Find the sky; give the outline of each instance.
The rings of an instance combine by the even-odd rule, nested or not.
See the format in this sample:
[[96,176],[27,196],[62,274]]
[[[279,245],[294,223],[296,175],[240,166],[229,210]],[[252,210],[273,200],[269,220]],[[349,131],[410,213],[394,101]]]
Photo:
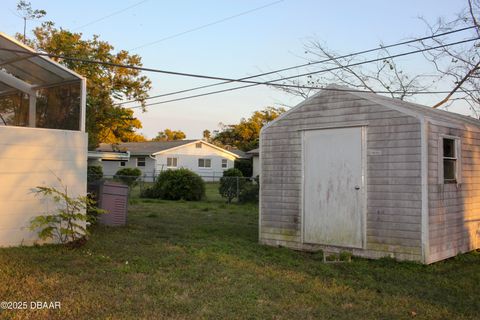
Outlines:
[[[275,0],[179,0],[175,1],[153,0],[77,1],[31,0],[33,9],[43,9],[47,11],[45,19],[53,21],[58,26],[77,32],[82,32],[86,38],[95,34],[114,45],[115,50],[125,49],[140,55],[145,67],[231,78],[238,78],[295,65],[305,62],[304,44],[316,39],[341,55],[378,46],[381,42],[388,44],[428,34],[426,26],[420,17],[433,24],[438,18],[451,19],[465,6],[467,0],[407,0],[399,1],[367,0],[363,1]],[[147,113],[135,108],[135,115],[143,122],[143,127],[139,132],[151,138],[165,128],[184,131],[188,138],[201,138],[204,129],[217,130],[219,123],[237,123],[243,117],[248,117],[254,111],[270,106],[294,106],[302,100],[270,87],[258,86],[252,88],[148,107]],[[213,83],[218,81],[182,77],[152,73],[147,73],[153,85],[150,95],[156,95]],[[16,0],[3,0],[0,12],[0,31],[12,36],[23,29],[23,21],[15,14]],[[426,69],[425,63],[418,56],[398,59],[399,64],[412,74]],[[431,105],[443,97],[430,95],[418,97],[415,102]],[[27,28],[32,29],[42,21],[29,21]],[[206,89],[195,93],[207,92],[211,89]],[[449,111],[467,112],[461,109]],[[213,88],[223,89],[231,86]],[[149,102],[162,100],[154,99]]]

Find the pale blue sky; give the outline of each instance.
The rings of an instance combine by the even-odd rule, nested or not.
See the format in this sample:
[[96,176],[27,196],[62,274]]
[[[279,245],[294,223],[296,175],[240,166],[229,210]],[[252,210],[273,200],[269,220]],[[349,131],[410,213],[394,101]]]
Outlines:
[[[325,43],[332,49],[343,54],[377,46],[379,42],[392,43],[412,37],[426,36],[426,26],[418,19],[419,15],[432,22],[440,17],[451,18],[463,8],[466,2],[462,0],[346,1],[285,0],[245,15],[134,51],[143,57],[144,66],[155,68],[235,78],[303,63],[303,45],[308,39],[315,38]],[[33,8],[46,9],[48,19],[65,28],[85,33],[86,37],[96,33],[119,49],[129,49],[249,10],[274,2],[274,0],[234,0],[172,1],[148,0],[121,13],[79,29],[76,28],[140,2],[140,0],[93,1],[89,0],[73,1],[31,0]],[[274,89],[263,87],[249,89],[150,107],[146,113],[136,111],[136,116],[142,120],[144,127],[140,132],[151,138],[156,132],[165,128],[179,129],[186,132],[188,138],[199,138],[204,129],[216,130],[219,122],[228,123],[237,122],[242,117],[247,117],[252,111],[280,104],[295,105],[299,100]],[[152,95],[175,91],[216,81],[211,81],[154,74],[148,74],[153,82]],[[0,31],[11,35],[22,30],[23,23],[14,13],[17,0],[3,0],[0,15]],[[412,73],[424,68],[419,59],[410,57],[399,60]],[[440,97],[421,97],[416,102],[429,104]],[[29,22],[30,29],[39,22]]]

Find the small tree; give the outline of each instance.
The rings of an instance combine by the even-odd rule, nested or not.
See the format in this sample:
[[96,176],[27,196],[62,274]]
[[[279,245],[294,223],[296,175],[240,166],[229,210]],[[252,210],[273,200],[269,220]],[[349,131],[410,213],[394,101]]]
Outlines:
[[119,170],[118,170],[114,176],[114,179],[118,180],[122,182],[131,188],[132,188],[137,185],[138,181],[138,179],[141,175],[142,173],[140,169],[136,168],[124,168]]
[[238,196],[243,185],[245,181],[242,179],[243,175],[239,169],[235,168],[231,168],[223,172],[223,176],[220,180],[219,192],[222,197],[227,199],[227,203],[231,203],[232,200]]
[[103,170],[101,166],[88,166],[87,169],[87,179],[88,183],[97,181],[103,178]]
[[71,197],[68,193],[67,186],[62,185],[62,190],[59,190],[54,187],[37,186],[35,190],[36,196],[42,196],[51,199],[56,205],[56,210],[53,212],[47,212],[47,214],[34,217],[31,221],[30,226],[30,230],[38,232],[39,238],[43,240],[51,239],[62,244],[76,241],[88,235],[88,231],[85,226],[89,220],[86,211],[94,212],[98,215],[106,211],[96,208],[94,200],[87,196],[83,196]]

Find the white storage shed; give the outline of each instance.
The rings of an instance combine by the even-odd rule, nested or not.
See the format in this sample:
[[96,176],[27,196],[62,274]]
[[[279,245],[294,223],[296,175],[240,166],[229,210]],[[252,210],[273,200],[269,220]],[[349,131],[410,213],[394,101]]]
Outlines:
[[399,259],[417,261],[428,264],[480,247],[480,121],[474,118],[338,86],[330,86],[281,116],[262,130],[260,141],[261,180],[260,185],[260,243],[311,251],[323,249],[328,252],[351,251],[354,255],[372,258],[388,256]]

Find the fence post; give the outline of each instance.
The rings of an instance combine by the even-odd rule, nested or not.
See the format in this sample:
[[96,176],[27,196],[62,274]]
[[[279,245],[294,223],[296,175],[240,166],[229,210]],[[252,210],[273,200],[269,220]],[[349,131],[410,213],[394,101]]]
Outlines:
[[236,184],[237,202],[239,199],[239,181],[240,177],[237,176],[236,179]]

